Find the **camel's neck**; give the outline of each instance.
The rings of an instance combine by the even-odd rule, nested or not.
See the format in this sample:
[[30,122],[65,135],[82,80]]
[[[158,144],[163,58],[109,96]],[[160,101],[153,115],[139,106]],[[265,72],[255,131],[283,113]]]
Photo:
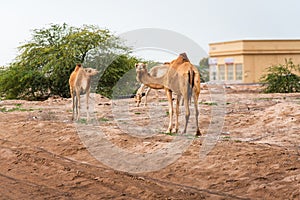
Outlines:
[[164,81],[165,75],[160,77],[154,77],[150,75],[146,72],[138,72],[137,75],[137,79],[142,83],[149,87],[154,88],[160,89],[164,84]]
[[91,76],[83,71],[80,72],[82,73],[78,73],[77,79],[76,81],[79,87],[80,86],[83,90],[87,90],[90,86],[91,78]]

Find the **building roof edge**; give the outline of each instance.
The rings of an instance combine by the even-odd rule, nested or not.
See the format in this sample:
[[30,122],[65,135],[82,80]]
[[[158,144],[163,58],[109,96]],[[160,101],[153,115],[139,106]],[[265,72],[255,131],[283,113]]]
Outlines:
[[236,43],[243,42],[278,42],[295,41],[300,42],[300,39],[239,39],[241,40],[236,40],[216,42],[209,43],[209,45],[224,44]]

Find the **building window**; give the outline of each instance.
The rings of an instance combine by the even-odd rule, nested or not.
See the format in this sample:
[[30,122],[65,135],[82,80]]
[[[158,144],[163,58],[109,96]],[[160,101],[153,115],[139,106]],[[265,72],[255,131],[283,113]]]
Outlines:
[[219,70],[219,75],[218,79],[221,81],[225,81],[225,65],[219,65],[219,69],[218,72]]
[[210,65],[210,80],[213,81],[217,80],[217,66],[215,65]]
[[227,80],[231,81],[234,80],[234,68],[233,64],[228,64],[227,67]]
[[243,65],[241,64],[236,64],[235,67],[235,72],[236,80],[243,80]]

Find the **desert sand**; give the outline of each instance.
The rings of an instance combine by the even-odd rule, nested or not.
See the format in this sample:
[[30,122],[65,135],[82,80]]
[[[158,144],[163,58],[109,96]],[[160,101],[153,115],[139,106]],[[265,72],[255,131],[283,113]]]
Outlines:
[[[261,94],[258,87],[230,86],[225,88],[224,104],[214,101],[210,90],[203,88],[199,97],[200,113],[200,126],[203,136],[199,137],[176,135],[170,135],[163,133],[167,126],[167,103],[162,91],[160,91],[160,100],[155,99],[153,90],[149,96],[148,106],[137,108],[133,99],[112,100],[96,95],[92,96],[94,120],[91,124],[83,120],[78,123],[71,121],[71,99],[56,97],[43,101],[7,100],[0,101],[0,199],[300,199],[300,94]],[[123,167],[117,168],[104,162],[94,155],[78,133],[83,129],[101,130],[107,140],[116,147],[132,154],[148,154],[164,148],[178,136],[187,138],[189,146],[182,152],[176,153],[177,158],[165,166],[150,160],[151,165],[137,160],[127,160]],[[131,125],[140,128],[141,137],[129,133]],[[149,136],[147,131],[151,120],[155,120],[156,129]],[[118,115],[122,111],[118,106],[125,104],[129,117]],[[109,157],[118,164],[121,154],[113,154]],[[97,151],[99,157],[104,156],[111,152]],[[138,162],[139,169],[130,167],[133,162]],[[221,108],[219,118],[215,114],[216,108]],[[213,135],[213,141],[210,147],[207,141]],[[96,146],[100,140],[90,138]],[[191,107],[191,115],[195,114]]]

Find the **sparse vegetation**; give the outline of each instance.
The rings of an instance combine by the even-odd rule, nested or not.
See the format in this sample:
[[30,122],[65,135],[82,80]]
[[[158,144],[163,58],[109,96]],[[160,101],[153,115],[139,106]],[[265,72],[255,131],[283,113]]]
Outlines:
[[212,106],[214,106],[219,105],[215,102],[199,102],[199,104],[207,105]]
[[242,141],[240,140],[234,140],[235,143],[242,143]]
[[226,136],[222,137],[222,140],[225,141],[230,141],[231,139],[231,137],[229,136]]
[[106,122],[110,120],[108,119],[103,117],[98,120],[101,122]]
[[78,123],[83,124],[87,124],[87,120],[88,119],[82,118],[78,120]]
[[176,133],[166,132],[161,132],[161,134],[172,136],[176,136],[177,134]]
[[29,108],[31,109],[22,108],[22,104],[15,104],[15,107],[10,108],[4,107],[0,108],[0,112],[10,112],[19,111],[24,112],[28,111],[32,111],[35,109]]
[[285,63],[285,64],[274,65],[268,68],[267,70],[267,74],[265,74],[261,77],[261,81],[265,87],[264,90],[265,93],[289,93],[300,92],[300,77],[295,73],[300,73],[300,66],[293,63],[291,59],[287,60],[286,58]]
[[168,102],[168,100],[164,99],[159,99],[159,102]]

